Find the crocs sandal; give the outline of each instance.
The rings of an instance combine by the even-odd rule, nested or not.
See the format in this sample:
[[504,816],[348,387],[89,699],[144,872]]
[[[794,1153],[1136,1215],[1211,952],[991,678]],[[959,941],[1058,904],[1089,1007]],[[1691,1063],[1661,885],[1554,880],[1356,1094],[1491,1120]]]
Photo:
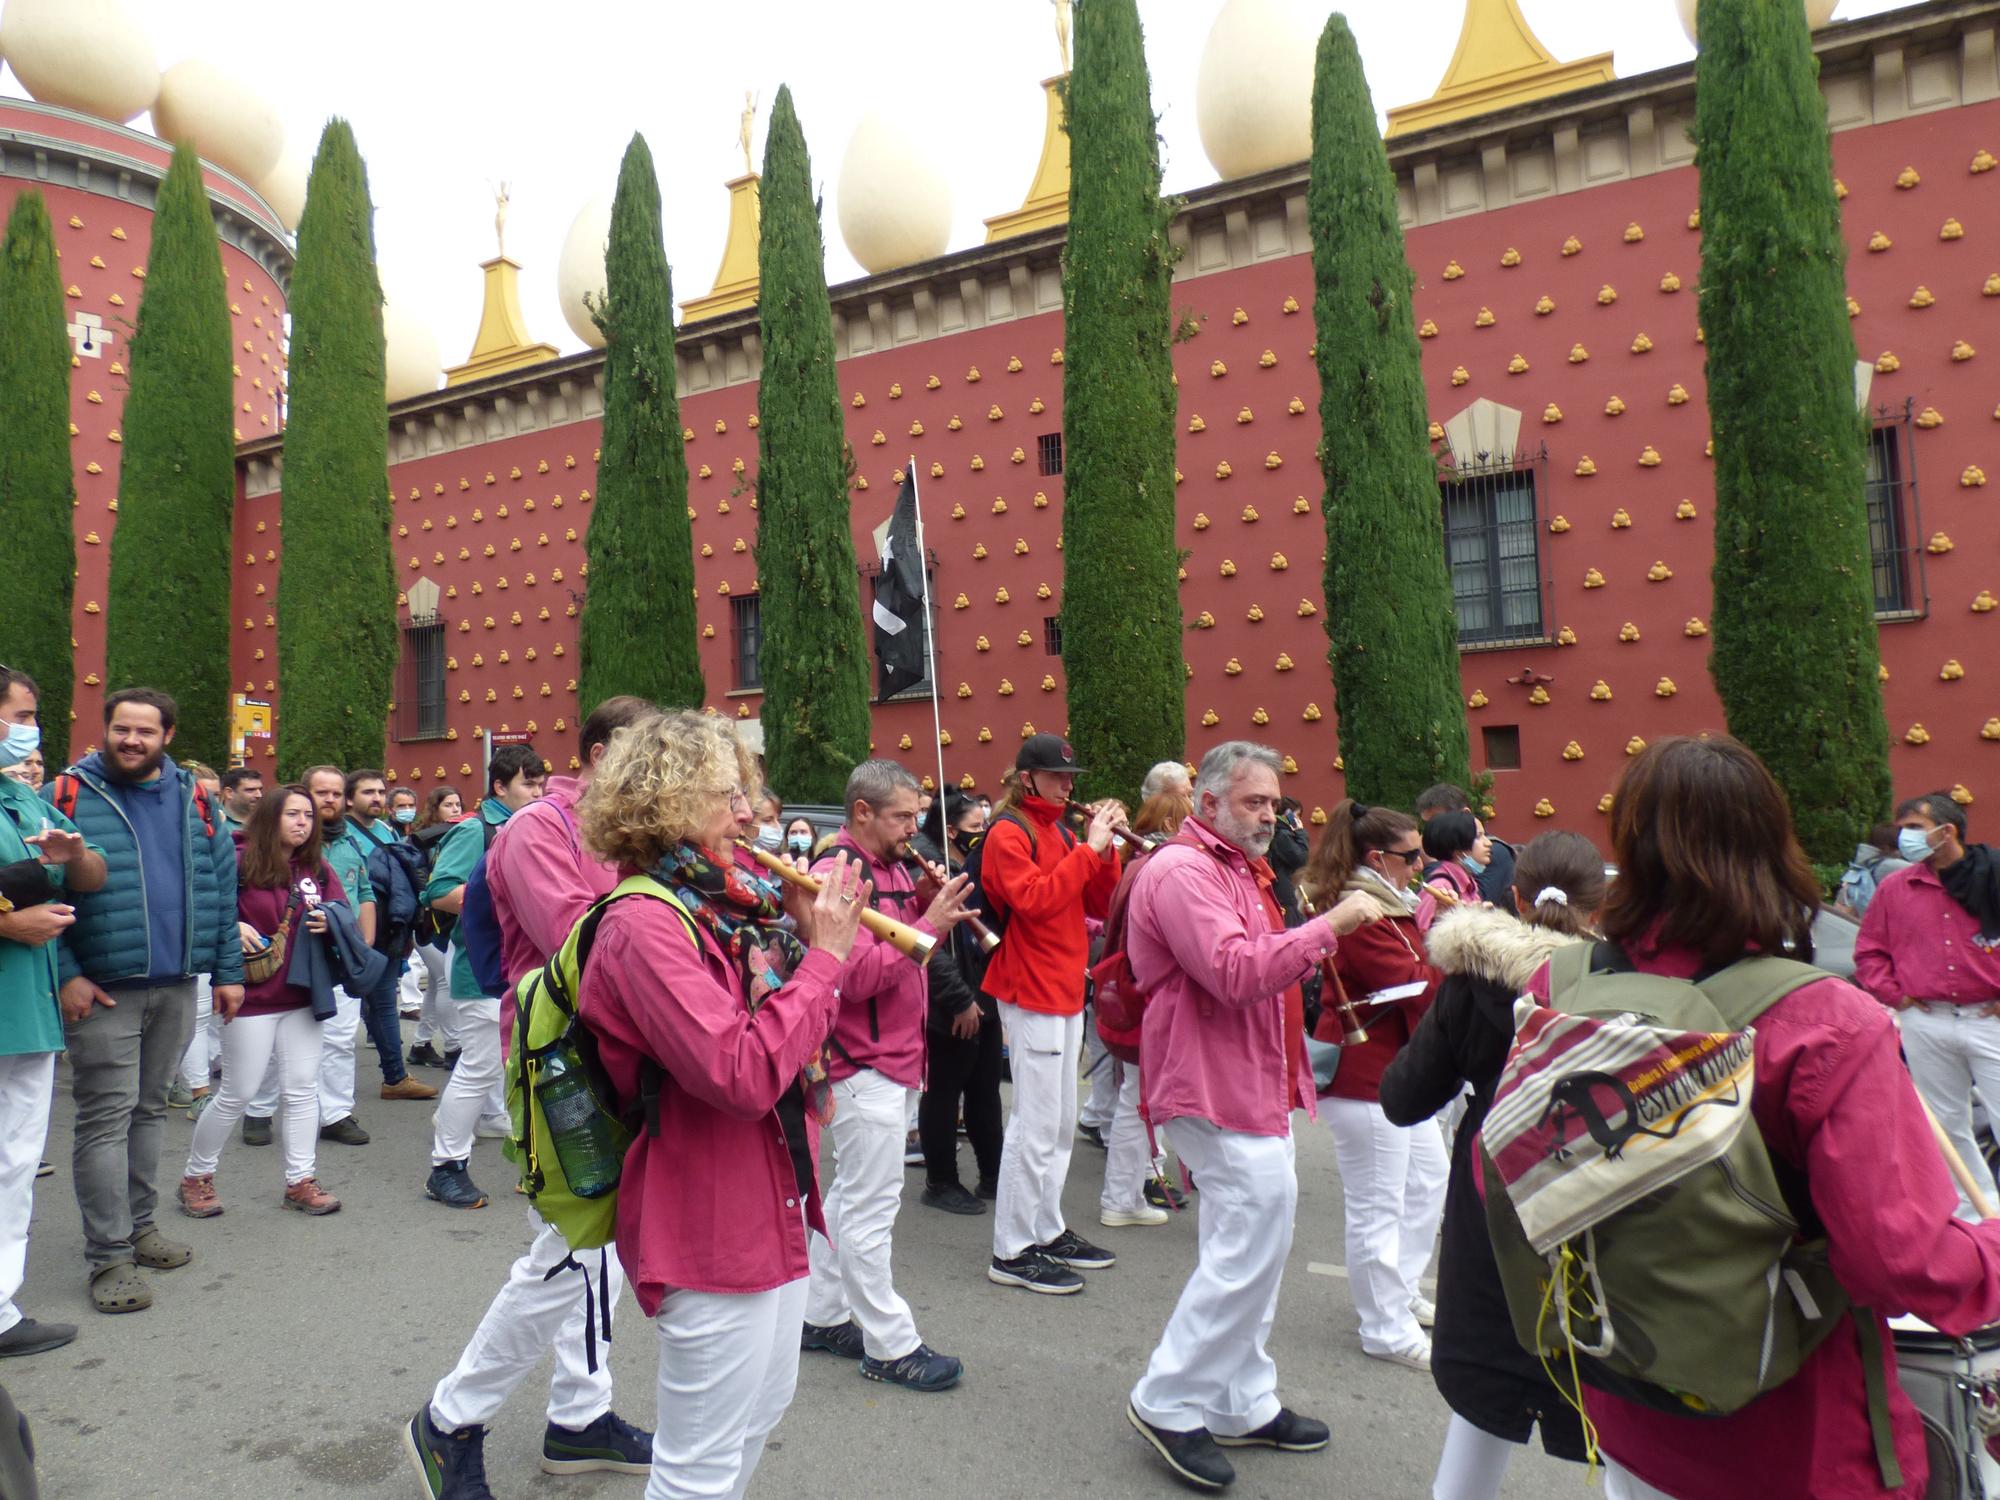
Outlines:
[[104,1268],[91,1276],[89,1291],[93,1306],[102,1313],[115,1314],[147,1309],[152,1305],[153,1295],[147,1282],[131,1262],[122,1262]]

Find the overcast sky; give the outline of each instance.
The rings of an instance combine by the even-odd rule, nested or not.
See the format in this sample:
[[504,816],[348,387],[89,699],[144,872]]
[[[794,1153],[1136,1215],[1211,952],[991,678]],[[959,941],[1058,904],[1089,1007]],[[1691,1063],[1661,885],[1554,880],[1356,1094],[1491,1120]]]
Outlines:
[[[1049,0],[736,0],[715,5],[682,0],[345,0],[338,6],[210,0],[133,0],[157,41],[161,66],[199,54],[246,77],[277,105],[291,145],[308,156],[329,114],[351,120],[368,163],[384,287],[434,328],[445,364],[464,359],[479,318],[480,261],[493,253],[491,180],[509,180],[508,252],[521,263],[525,313],[532,334],[567,351],[581,347],[557,308],[554,265],[571,221],[587,197],[613,188],[621,152],[634,129],[646,133],[658,168],[677,300],[708,291],[723,250],[727,179],[742,171],[736,133],[745,90],[757,91],[764,111],[780,83],[790,84],[824,193],[829,279],[836,284],[860,273],[840,239],[834,189],[849,135],[865,110],[877,109],[932,148],[953,187],[953,250],[980,242],[984,218],[1020,206],[1039,154],[1044,113],[1038,80],[1059,70]],[[1140,0],[1168,191],[1198,188],[1216,177],[1200,148],[1194,90],[1204,41],[1222,0]],[[1378,110],[1429,96],[1455,46],[1465,0],[1348,0]],[[1543,44],[1564,60],[1610,50],[1623,77],[1691,57],[1671,0],[1520,0]],[[1842,19],[1894,8],[1899,0],[1843,0]],[[1313,29],[1336,7],[1323,0],[1290,0]],[[22,92],[9,71],[0,90]]]

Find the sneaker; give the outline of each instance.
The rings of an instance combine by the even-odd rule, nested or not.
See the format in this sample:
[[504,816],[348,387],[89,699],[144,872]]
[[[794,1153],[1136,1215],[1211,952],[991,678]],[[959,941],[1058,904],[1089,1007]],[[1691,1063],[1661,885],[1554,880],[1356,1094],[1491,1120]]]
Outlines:
[[1100,1150],[1107,1150],[1107,1144],[1102,1131],[1097,1127],[1079,1122],[1076,1128],[1077,1137]]
[[923,1165],[925,1160],[918,1132],[913,1129],[906,1134],[904,1165]]
[[241,1131],[243,1143],[250,1146],[267,1146],[271,1144],[273,1130],[271,1117],[254,1117],[246,1115],[243,1120]]
[[320,1139],[351,1146],[360,1146],[370,1144],[371,1134],[350,1114],[329,1125],[321,1126],[319,1133]]
[[449,1066],[445,1058],[430,1041],[415,1043],[407,1052],[407,1064],[412,1067],[423,1066],[444,1068]]
[[1115,1254],[1091,1244],[1067,1228],[1053,1240],[1034,1248],[1043,1256],[1073,1269],[1101,1269],[1115,1266],[1117,1258]]
[[997,1201],[997,1182],[991,1179],[982,1178],[978,1181],[974,1194],[981,1199],[990,1202]]
[[41,1323],[34,1319],[24,1317],[0,1335],[0,1358],[27,1356],[50,1351],[71,1343],[77,1335],[77,1326],[65,1323]]
[[1327,1447],[1330,1440],[1330,1430],[1327,1424],[1282,1407],[1279,1414],[1269,1422],[1248,1433],[1232,1436],[1216,1435],[1214,1441],[1221,1447],[1267,1447],[1289,1452],[1315,1452]]
[[1145,1421],[1128,1401],[1126,1414],[1129,1422],[1165,1461],[1178,1478],[1195,1489],[1222,1490],[1234,1481],[1235,1471],[1206,1428],[1178,1431],[1157,1427]]
[[950,1213],[971,1216],[983,1215],[986,1211],[984,1203],[958,1183],[943,1185],[927,1184],[920,1194],[920,1203]]
[[1404,1349],[1378,1352],[1364,1349],[1364,1354],[1368,1357],[1422,1372],[1429,1372],[1431,1368],[1431,1344],[1427,1338]]
[[1177,1212],[1186,1209],[1186,1198],[1178,1189],[1157,1179],[1149,1179],[1144,1186],[1143,1194],[1146,1202],[1158,1208],[1171,1210]]
[[540,1468],[546,1473],[562,1475],[598,1472],[644,1475],[651,1471],[653,1434],[625,1421],[609,1410],[583,1429],[568,1429],[549,1422],[545,1430]]
[[169,1109],[185,1109],[191,1106],[194,1096],[186,1084],[177,1077],[169,1087],[166,1096],[166,1104]]
[[182,1212],[189,1217],[202,1219],[220,1216],[224,1211],[218,1200],[214,1185],[214,1175],[210,1174],[184,1176],[179,1184],[178,1197]]
[[452,1049],[443,1053],[443,1066],[448,1070],[455,1069],[461,1056],[461,1049]]
[[198,1122],[206,1108],[212,1103],[215,1096],[209,1089],[193,1094],[190,1105],[185,1112],[185,1117],[191,1121]]
[[860,1372],[865,1378],[899,1385],[915,1391],[930,1392],[947,1390],[958,1383],[963,1373],[962,1360],[932,1350],[920,1342],[913,1351],[895,1360],[880,1360],[864,1356],[860,1363]]
[[385,1100],[430,1100],[438,1097],[438,1090],[407,1075],[394,1083],[383,1083],[379,1096]]
[[486,1428],[475,1425],[447,1435],[436,1428],[427,1402],[406,1426],[403,1435],[404,1448],[430,1500],[494,1500],[484,1471],[483,1444]]
[[1083,1289],[1083,1278],[1068,1267],[1048,1258],[1033,1248],[1012,1259],[992,1258],[987,1274],[989,1281],[1004,1286],[1018,1286],[1034,1292],[1055,1295],[1075,1294]]
[[1140,1227],[1164,1225],[1169,1221],[1170,1216],[1167,1210],[1143,1202],[1139,1207],[1132,1209],[1117,1209],[1100,1211],[1100,1223],[1106,1227]]
[[511,1138],[511,1120],[507,1115],[482,1117],[475,1125],[475,1138],[505,1140]]
[[1420,1295],[1411,1299],[1410,1308],[1415,1320],[1420,1327],[1427,1329],[1434,1328],[1437,1311],[1435,1304],[1429,1299]]
[[464,1159],[434,1166],[425,1186],[427,1197],[453,1208],[476,1209],[486,1205],[487,1197],[471,1180]]
[[851,1319],[838,1325],[819,1325],[808,1322],[803,1324],[801,1340],[801,1351],[817,1350],[831,1353],[842,1358],[859,1360],[864,1357],[863,1334]]
[[309,1177],[287,1186],[281,1206],[313,1216],[323,1216],[339,1211],[341,1205],[340,1200],[323,1190],[314,1178]]

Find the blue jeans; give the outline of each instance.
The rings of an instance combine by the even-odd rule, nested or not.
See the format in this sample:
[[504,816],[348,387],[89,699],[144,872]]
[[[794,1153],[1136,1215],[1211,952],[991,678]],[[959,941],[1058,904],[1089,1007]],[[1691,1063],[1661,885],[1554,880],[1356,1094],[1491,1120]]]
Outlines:
[[408,1075],[403,1055],[399,1005],[400,981],[406,966],[406,959],[392,959],[377,986],[364,997],[362,1016],[369,1038],[377,1050],[384,1085],[394,1085]]

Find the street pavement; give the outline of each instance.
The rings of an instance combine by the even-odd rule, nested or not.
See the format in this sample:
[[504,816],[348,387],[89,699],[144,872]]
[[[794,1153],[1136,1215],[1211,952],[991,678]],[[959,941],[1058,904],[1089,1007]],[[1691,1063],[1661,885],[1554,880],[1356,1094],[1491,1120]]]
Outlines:
[[[72,1346],[0,1365],[0,1380],[33,1422],[46,1500],[171,1496],[410,1500],[423,1494],[401,1449],[399,1430],[453,1362],[529,1233],[497,1142],[480,1141],[471,1172],[494,1201],[482,1211],[453,1211],[426,1200],[430,1106],[374,1099],[380,1077],[363,1045],[358,1115],[375,1139],[360,1149],[321,1143],[320,1178],[345,1206],[318,1220],[281,1209],[281,1148],[228,1145],[216,1179],[226,1214],[200,1223],[181,1216],[171,1200],[193,1126],[171,1111],[162,1162],[162,1231],[197,1247],[190,1266],[151,1276],[157,1302],[145,1313],[108,1317],[89,1308],[68,1162],[74,1109],[61,1068],[47,1154],[59,1171],[38,1183],[23,1308],[31,1316],[83,1325]],[[928,1344],[966,1360],[964,1383],[946,1395],[917,1395],[862,1379],[854,1367],[820,1352],[803,1355],[797,1398],[769,1445],[751,1494],[911,1500],[1115,1500],[1180,1492],[1123,1418],[1124,1404],[1195,1260],[1195,1213],[1158,1228],[1100,1230],[1096,1210],[1104,1154],[1079,1141],[1064,1202],[1071,1225],[1121,1256],[1077,1297],[1051,1298],[989,1284],[990,1217],[957,1217],[919,1206],[922,1169],[912,1167],[895,1238],[896,1279]],[[1328,1132],[1298,1116],[1300,1199],[1296,1234],[1271,1344],[1287,1404],[1332,1423],[1331,1450],[1315,1455],[1239,1452],[1234,1497],[1427,1497],[1447,1413],[1428,1376],[1364,1358],[1343,1275],[1340,1189]],[[645,1481],[631,1476],[549,1477],[537,1468],[548,1360],[509,1401],[486,1441],[489,1473],[497,1499],[641,1500]],[[621,1414],[650,1427],[657,1349],[627,1292],[611,1354]],[[1533,1450],[1518,1453],[1500,1494],[1518,1500],[1582,1500],[1585,1472]]]

